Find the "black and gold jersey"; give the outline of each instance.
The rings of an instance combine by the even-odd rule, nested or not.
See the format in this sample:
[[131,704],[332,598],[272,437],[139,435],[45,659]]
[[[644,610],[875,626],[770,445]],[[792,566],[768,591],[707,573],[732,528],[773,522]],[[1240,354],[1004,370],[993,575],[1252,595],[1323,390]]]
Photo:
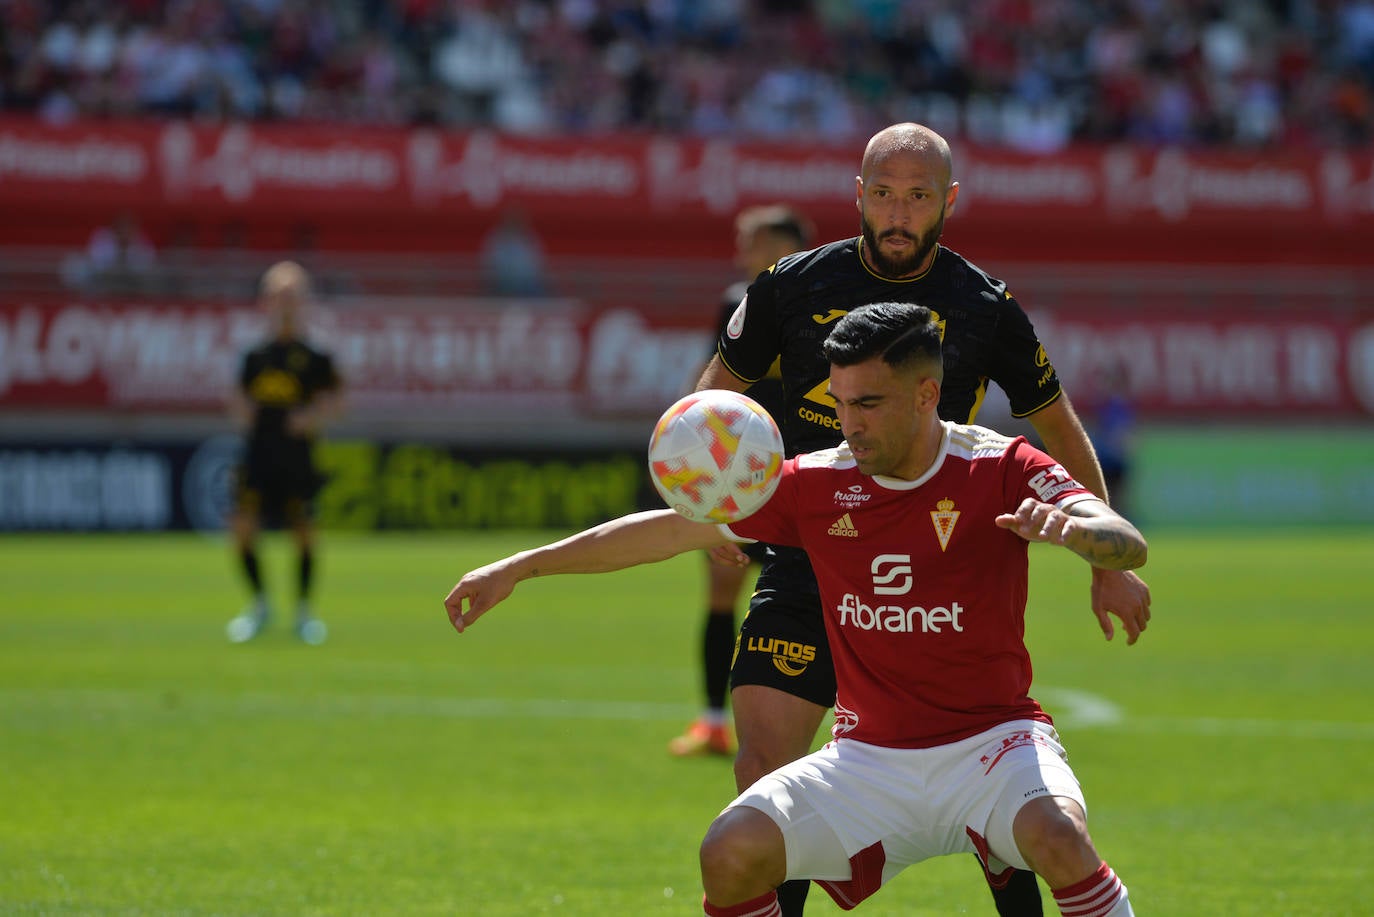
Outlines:
[[254,417],[251,434],[254,441],[281,442],[292,438],[287,431],[286,420],[290,412],[308,406],[319,393],[337,389],[341,383],[332,358],[327,354],[299,341],[274,341],[249,351],[243,358],[239,375],[239,386],[254,408]]
[[1002,281],[992,278],[954,251],[940,245],[931,267],[918,277],[896,281],[877,276],[862,260],[858,236],[788,256],[755,280],[719,338],[718,353],[728,369],[746,382],[763,378],[775,360],[780,360],[785,406],[778,417],[790,455],[833,446],[842,438],[832,398],[827,394],[829,367],[820,347],[836,321],[858,306],[879,302],[902,302],[923,305],[935,313],[942,332],[945,372],[939,415],[957,423],[973,422],[991,380],[1006,393],[1014,416],[1027,417],[1060,397],[1060,382],[1025,313]]
[[[774,360],[762,378],[753,381],[746,394],[760,404],[782,428],[785,409],[779,361]],[[723,295],[716,331],[718,336],[723,334],[749,288],[749,283],[741,281],[728,287]]]

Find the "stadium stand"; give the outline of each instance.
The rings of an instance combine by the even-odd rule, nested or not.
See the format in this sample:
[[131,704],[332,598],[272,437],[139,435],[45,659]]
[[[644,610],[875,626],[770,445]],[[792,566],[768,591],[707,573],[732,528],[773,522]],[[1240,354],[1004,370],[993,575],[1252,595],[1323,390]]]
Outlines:
[[920,119],[953,138],[1034,151],[1055,150],[1075,141],[1248,147],[1366,145],[1374,134],[1374,5],[1367,0],[1234,2],[963,0],[820,0],[781,3],[768,0],[421,0],[285,3],[280,0],[143,0],[114,4],[88,0],[8,0],[0,5],[0,111],[36,113],[47,121],[143,116],[493,128],[514,132],[577,133],[635,130],[732,137],[864,136],[893,120]]

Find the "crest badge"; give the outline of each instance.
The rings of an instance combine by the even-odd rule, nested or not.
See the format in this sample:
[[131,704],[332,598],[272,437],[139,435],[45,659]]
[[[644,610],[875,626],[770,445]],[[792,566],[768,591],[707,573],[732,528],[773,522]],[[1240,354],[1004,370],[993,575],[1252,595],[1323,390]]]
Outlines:
[[946,551],[954,528],[960,515],[960,511],[954,509],[954,502],[946,498],[938,501],[935,509],[930,514],[940,545],[942,552]]

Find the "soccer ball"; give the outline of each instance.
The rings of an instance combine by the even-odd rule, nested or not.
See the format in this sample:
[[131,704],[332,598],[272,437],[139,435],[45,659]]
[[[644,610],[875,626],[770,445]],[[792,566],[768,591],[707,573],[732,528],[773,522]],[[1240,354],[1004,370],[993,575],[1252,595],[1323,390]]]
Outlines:
[[775,492],[781,476],[784,448],[777,424],[759,404],[745,395],[727,390],[707,390],[685,396],[666,410],[655,426],[647,451],[651,481],[668,506],[690,520],[701,522],[728,523],[742,519],[760,508]]

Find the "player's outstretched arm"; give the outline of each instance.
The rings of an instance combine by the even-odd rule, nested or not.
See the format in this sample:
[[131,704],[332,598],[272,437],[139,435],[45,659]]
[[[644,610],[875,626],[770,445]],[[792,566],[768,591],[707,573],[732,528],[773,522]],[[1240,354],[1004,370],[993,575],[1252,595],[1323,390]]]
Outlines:
[[[1066,512],[1031,498],[1026,498],[1014,513],[999,515],[994,522],[1000,527],[1010,529],[1027,540],[1063,545],[1081,556],[1097,569],[1123,571],[1142,566],[1147,558],[1147,545],[1141,533],[1128,521],[1099,501],[1084,501],[1071,505]],[[1095,581],[1093,610],[1107,639],[1111,640],[1115,632],[1108,614],[1117,614],[1126,630],[1128,645],[1133,644],[1147,625],[1150,617],[1148,587],[1142,602],[1120,603],[1099,600]]]
[[567,573],[590,573],[607,572],[662,560],[690,550],[714,547],[728,541],[715,525],[689,521],[674,511],[665,509],[628,515],[602,524],[554,543],[520,552],[467,573],[453,588],[443,603],[453,627],[460,632],[509,595],[520,581],[533,577]]

